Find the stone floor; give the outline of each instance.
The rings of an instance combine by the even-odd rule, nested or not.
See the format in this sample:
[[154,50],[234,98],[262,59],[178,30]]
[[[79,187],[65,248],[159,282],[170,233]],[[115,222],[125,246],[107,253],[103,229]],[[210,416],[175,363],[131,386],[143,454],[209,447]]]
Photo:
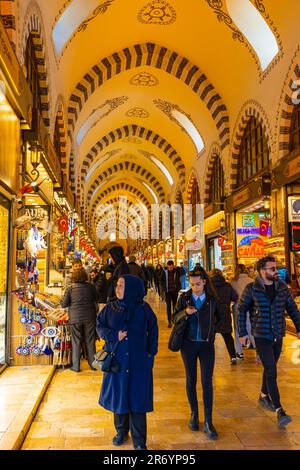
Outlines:
[[[149,300],[159,318],[160,335],[159,350],[154,369],[155,398],[155,412],[148,414],[148,448],[152,450],[239,449],[300,449],[300,367],[292,364],[291,357],[293,350],[289,348],[295,338],[288,335],[285,340],[284,350],[279,365],[279,384],[283,403],[293,420],[286,430],[278,430],[276,424],[276,416],[259,408],[257,401],[260,388],[262,370],[261,366],[256,364],[255,351],[245,350],[245,361],[240,361],[236,367],[231,366],[221,335],[217,335],[216,348],[216,364],[214,378],[215,389],[214,412],[214,423],[219,433],[219,440],[211,443],[202,432],[191,432],[188,428],[189,411],[185,391],[185,376],[180,354],[168,351],[167,342],[170,331],[167,327],[165,307],[154,295],[150,293]],[[54,377],[24,442],[22,449],[62,449],[105,450],[116,449],[111,443],[114,431],[112,414],[100,408],[97,404],[101,382],[101,373],[88,370],[87,364],[83,364],[83,371],[79,375],[69,370],[59,370]],[[132,445],[130,440],[127,445],[122,446],[122,450],[131,449]],[[201,401],[201,389],[198,383],[199,397]]]

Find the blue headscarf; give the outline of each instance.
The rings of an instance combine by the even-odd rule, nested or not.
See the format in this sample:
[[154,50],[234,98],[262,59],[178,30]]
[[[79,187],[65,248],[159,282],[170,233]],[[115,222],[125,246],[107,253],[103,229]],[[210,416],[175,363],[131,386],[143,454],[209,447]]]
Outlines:
[[127,307],[127,322],[133,317],[135,311],[139,304],[142,304],[145,296],[145,289],[143,281],[139,277],[132,275],[128,274],[121,276],[125,281],[125,288],[124,297],[121,302]]

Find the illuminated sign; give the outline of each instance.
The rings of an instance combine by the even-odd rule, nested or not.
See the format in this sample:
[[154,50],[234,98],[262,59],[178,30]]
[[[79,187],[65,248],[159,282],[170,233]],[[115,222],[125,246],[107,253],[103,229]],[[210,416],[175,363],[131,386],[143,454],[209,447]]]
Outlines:
[[[236,233],[237,231],[237,235],[260,235],[260,227],[253,227],[251,228],[237,228]],[[268,230],[268,235],[271,236],[271,227],[269,227]]]
[[255,214],[247,214],[242,216],[242,226],[245,227],[254,227],[255,225]]
[[264,256],[265,252],[264,247],[264,243],[263,239],[257,236],[247,236],[243,238],[242,238],[238,246],[237,251],[238,257],[243,258],[249,257],[254,258],[258,258]]

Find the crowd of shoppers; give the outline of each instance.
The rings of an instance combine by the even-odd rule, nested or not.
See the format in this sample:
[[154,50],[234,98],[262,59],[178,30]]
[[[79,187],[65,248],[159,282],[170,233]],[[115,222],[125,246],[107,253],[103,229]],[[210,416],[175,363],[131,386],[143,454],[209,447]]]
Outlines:
[[74,260],[71,273],[66,279],[66,289],[61,302],[62,307],[68,308],[72,342],[72,370],[79,373],[82,348],[86,349],[87,360],[91,370],[95,351],[96,332],[105,342],[105,349],[111,352],[118,342],[115,358],[119,366],[119,372],[114,374],[104,373],[99,403],[102,407],[113,412],[116,434],[112,441],[115,446],[121,445],[127,440],[129,430],[136,450],[147,450],[147,436],[146,413],[153,411],[153,367],[158,348],[158,329],[156,315],[144,299],[149,289],[155,290],[161,301],[166,302],[167,322],[170,329],[179,317],[185,320],[183,340],[180,350],[186,374],[186,391],[191,413],[188,424],[190,431],[199,431],[199,410],[197,394],[197,366],[199,358],[203,396],[204,418],[203,430],[210,439],[218,439],[218,434],[213,424],[213,377],[215,358],[214,342],[217,333],[222,334],[232,365],[236,365],[238,360],[244,360],[243,347],[255,348],[263,367],[263,377],[258,402],[263,408],[277,413],[278,428],[286,426],[292,419],[282,408],[277,381],[277,363],[280,357],[285,329],[285,313],[289,315],[294,323],[300,340],[300,314],[287,285],[290,279],[273,257],[262,258],[257,264],[257,276],[253,275],[244,265],[238,264],[232,283],[226,280],[221,270],[215,269],[208,274],[199,264],[187,274],[187,268],[183,263],[177,268],[171,259],[164,269],[160,264],[156,267],[137,264],[135,256],[131,256],[127,264],[122,247],[116,246],[109,250],[110,259],[104,266],[89,266],[89,277],[79,258]]

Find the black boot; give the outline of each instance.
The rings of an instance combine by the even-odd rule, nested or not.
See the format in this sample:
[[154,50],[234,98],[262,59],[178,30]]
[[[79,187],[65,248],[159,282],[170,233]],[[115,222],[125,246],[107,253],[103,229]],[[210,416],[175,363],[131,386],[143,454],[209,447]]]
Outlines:
[[192,411],[191,416],[189,423],[189,429],[192,431],[198,431],[199,429],[199,423],[198,412],[193,412]]
[[208,438],[212,440],[216,440],[218,438],[218,434],[212,423],[211,419],[210,421],[205,421],[203,427],[203,432],[207,434]]

